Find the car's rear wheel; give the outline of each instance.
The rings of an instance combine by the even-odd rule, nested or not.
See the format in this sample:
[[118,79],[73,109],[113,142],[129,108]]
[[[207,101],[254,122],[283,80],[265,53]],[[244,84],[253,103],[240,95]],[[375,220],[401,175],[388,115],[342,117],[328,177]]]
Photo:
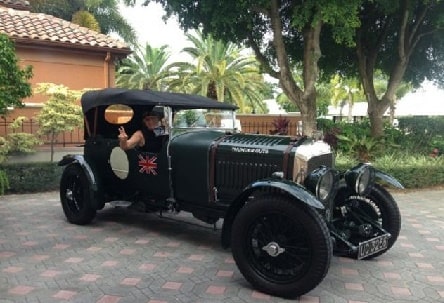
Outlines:
[[306,293],[316,287],[323,279],[328,271],[332,254],[332,244],[326,224],[315,210],[302,203],[283,196],[269,196],[265,195],[248,202],[248,204],[240,210],[233,223],[231,244],[234,259],[239,269],[246,279],[258,290],[274,295],[285,297],[295,297]]
[[77,165],[68,165],[65,169],[62,175],[60,186],[60,196],[61,202],[65,216],[70,223],[82,225],[90,223],[94,218],[96,214],[96,210],[93,208],[92,203],[93,196],[91,192],[91,186],[83,170]]

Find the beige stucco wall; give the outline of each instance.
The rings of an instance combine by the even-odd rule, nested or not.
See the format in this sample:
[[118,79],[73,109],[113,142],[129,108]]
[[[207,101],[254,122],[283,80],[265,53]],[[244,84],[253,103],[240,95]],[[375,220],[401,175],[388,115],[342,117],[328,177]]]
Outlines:
[[[34,88],[37,83],[48,82],[58,84],[62,84],[72,89],[80,90],[86,88],[102,88],[114,86],[114,64],[112,56],[108,61],[106,52],[99,53],[90,51],[82,51],[72,50],[65,48],[31,47],[16,45],[16,53],[20,60],[21,66],[31,65],[33,68],[33,77],[30,81]],[[35,95],[23,101],[27,103],[29,102],[38,103],[43,102],[45,98],[43,96]]]
[[[30,82],[34,89],[38,83],[50,82],[48,83],[62,84],[71,89],[80,90],[86,88],[98,88],[113,87],[115,83],[115,75],[114,56],[104,51],[98,52],[93,49],[80,50],[61,47],[57,48],[40,45],[32,45],[16,43],[16,53],[19,59],[19,64],[23,67],[29,65],[33,66],[33,76]],[[23,100],[26,105],[24,108],[15,108],[8,113],[5,120],[10,121],[19,116],[24,116],[31,120],[35,118],[47,97],[42,95],[34,94],[30,97]],[[4,127],[0,127],[0,136],[3,136],[10,131]]]

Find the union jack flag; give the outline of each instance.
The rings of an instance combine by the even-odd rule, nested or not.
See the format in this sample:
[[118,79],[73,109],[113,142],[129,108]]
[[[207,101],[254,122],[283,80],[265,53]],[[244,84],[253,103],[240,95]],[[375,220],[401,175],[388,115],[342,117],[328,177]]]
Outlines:
[[156,162],[157,158],[156,156],[150,157],[149,155],[143,156],[139,154],[138,156],[139,160],[138,164],[140,168],[139,171],[140,173],[144,173],[148,174],[157,175],[157,164]]

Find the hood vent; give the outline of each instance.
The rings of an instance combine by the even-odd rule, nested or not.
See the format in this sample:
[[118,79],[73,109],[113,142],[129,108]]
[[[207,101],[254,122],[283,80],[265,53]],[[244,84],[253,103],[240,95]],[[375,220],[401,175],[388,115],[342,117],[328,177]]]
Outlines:
[[232,154],[230,155],[219,156],[216,162],[216,166],[215,185],[218,190],[219,197],[223,200],[227,199],[229,200],[235,197],[249,184],[254,181],[269,177],[275,172],[282,170],[282,158],[270,158],[269,156],[257,154],[237,154],[234,158]]
[[238,145],[259,146],[257,145],[266,146],[273,146],[281,144],[284,141],[289,139],[272,136],[264,136],[252,135],[250,136],[246,135],[238,136],[234,135],[232,136],[227,137],[220,143],[222,144],[226,143],[227,144]]

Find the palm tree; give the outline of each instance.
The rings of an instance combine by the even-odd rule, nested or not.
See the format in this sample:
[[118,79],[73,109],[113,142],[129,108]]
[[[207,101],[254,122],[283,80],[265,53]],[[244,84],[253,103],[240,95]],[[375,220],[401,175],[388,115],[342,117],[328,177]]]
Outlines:
[[164,90],[168,87],[169,78],[171,74],[170,67],[166,64],[170,56],[166,45],[159,48],[153,48],[147,43],[144,48],[137,47],[135,52],[126,59],[123,60],[122,64],[117,71],[116,80],[116,85],[119,87],[143,89],[150,89],[159,91]]
[[193,63],[185,62],[178,62],[171,65],[177,69],[175,79],[171,84],[172,89],[203,95],[222,102],[229,102],[238,105],[241,112],[249,112],[257,108],[265,111],[265,105],[263,102],[263,94],[265,83],[262,76],[259,71],[259,65],[254,57],[241,54],[242,50],[233,43],[225,43],[215,39],[210,35],[204,38],[202,34],[199,32],[194,35],[187,33],[187,37],[194,46],[185,48],[184,47],[183,52],[189,54],[194,61]]
[[[30,0],[31,10],[38,13],[45,13],[69,21],[105,34],[113,32],[117,33],[127,42],[135,45],[137,40],[135,31],[130,25],[122,16],[119,11],[119,0]],[[128,5],[134,5],[134,1],[130,0],[123,0],[123,4]]]
[[356,100],[356,99],[365,100],[364,92],[357,78],[345,78],[338,74],[337,74],[332,77],[330,82],[333,87],[332,103],[336,106],[340,105],[341,109],[341,117],[342,115],[342,109],[344,105],[348,103],[348,121],[353,121],[352,112],[353,106]]

